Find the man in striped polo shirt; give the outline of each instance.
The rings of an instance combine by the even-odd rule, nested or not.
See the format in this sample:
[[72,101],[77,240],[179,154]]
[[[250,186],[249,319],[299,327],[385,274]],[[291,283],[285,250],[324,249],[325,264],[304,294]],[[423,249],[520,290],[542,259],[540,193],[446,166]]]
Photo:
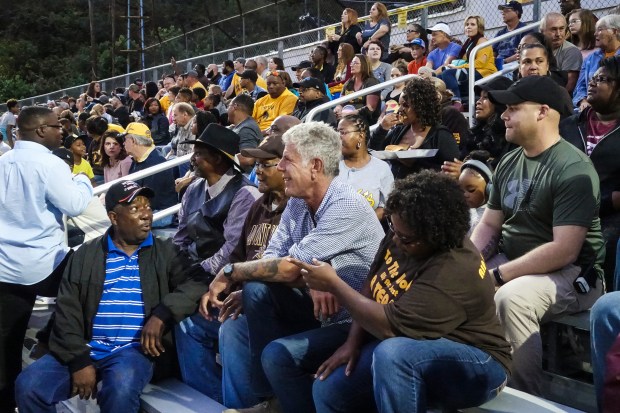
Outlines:
[[[139,412],[139,394],[152,377],[154,362],[165,350],[162,341],[163,333],[175,323],[193,313],[198,299],[206,281],[198,279],[187,280],[184,270],[189,263],[171,241],[154,238],[151,232],[153,216],[149,200],[156,194],[149,188],[143,187],[132,181],[125,181],[113,185],[106,195],[106,207],[112,226],[104,235],[82,245],[68,263],[58,294],[56,320],[49,342],[50,354],[46,355],[24,370],[16,382],[16,398],[20,412],[55,412],[55,404],[76,394],[83,398],[97,398],[102,412]],[[96,386],[98,381],[102,382],[100,390]]]

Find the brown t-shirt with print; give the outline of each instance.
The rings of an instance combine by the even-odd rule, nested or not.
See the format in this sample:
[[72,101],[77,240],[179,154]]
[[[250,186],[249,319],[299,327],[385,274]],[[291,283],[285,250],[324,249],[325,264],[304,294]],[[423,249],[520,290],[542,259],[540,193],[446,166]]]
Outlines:
[[480,254],[468,238],[464,240],[463,247],[453,249],[447,252],[436,254],[427,259],[417,260],[399,250],[389,233],[383,240],[369,273],[371,294],[374,300],[385,305],[385,313],[393,331],[398,335],[420,340],[429,340],[443,338],[476,347],[486,352],[502,364],[508,373],[511,365],[510,345],[506,341],[496,313],[494,298],[494,285],[487,272],[486,265]]

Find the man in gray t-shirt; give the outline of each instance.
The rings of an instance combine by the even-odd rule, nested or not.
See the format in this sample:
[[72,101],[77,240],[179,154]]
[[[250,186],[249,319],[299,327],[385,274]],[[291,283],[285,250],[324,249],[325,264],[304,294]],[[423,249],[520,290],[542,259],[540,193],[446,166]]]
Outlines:
[[582,64],[582,56],[580,50],[574,45],[565,39],[567,24],[565,17],[559,13],[548,13],[543,19],[540,26],[541,32],[552,46],[554,56],[556,59],[559,70],[567,73],[567,80],[566,89],[571,94],[575,87]]

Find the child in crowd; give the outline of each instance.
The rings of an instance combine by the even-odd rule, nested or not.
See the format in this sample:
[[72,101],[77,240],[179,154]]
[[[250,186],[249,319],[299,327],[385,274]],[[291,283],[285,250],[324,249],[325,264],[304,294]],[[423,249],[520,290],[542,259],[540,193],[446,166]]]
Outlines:
[[85,173],[92,182],[93,186],[95,185],[93,169],[88,161],[84,159],[86,152],[85,135],[70,135],[65,139],[64,146],[72,152],[74,159],[73,174]]
[[425,55],[426,47],[425,43],[421,38],[417,38],[412,41],[409,46],[411,50],[411,54],[413,59],[407,66],[409,74],[418,74],[418,70],[422,67],[426,67],[427,60]]
[[205,104],[204,100],[206,96],[206,91],[202,88],[197,87],[192,89],[192,104],[194,104],[197,109],[201,109],[204,110],[205,106]]
[[470,229],[467,235],[470,235],[480,220],[485,210],[492,178],[492,171],[487,165],[488,154],[484,151],[474,151],[461,166],[461,172],[458,180],[460,186],[464,193],[466,202],[470,209]]

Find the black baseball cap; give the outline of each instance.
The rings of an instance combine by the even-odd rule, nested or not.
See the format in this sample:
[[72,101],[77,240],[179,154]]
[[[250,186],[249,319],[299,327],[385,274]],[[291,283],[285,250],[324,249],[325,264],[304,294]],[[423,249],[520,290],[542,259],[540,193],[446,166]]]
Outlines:
[[497,6],[499,10],[503,10],[504,9],[509,8],[520,14],[523,12],[522,5],[519,1],[513,0],[508,2],[505,4]]
[[573,107],[571,98],[566,89],[560,86],[548,76],[529,76],[518,80],[511,85],[507,90],[492,90],[488,92],[491,102],[495,104],[510,105],[514,105],[526,102],[533,102],[546,105],[560,113],[561,117],[570,116],[573,112]]
[[105,202],[106,210],[111,211],[117,204],[130,204],[138,195],[142,195],[152,199],[155,195],[153,190],[147,187],[142,187],[134,181],[127,180],[113,184],[105,195]]
[[254,83],[256,83],[258,79],[258,74],[253,70],[246,70],[239,74],[239,78],[251,80]]
[[299,70],[300,69],[304,69],[312,67],[313,65],[310,61],[306,60],[302,60],[297,66],[292,66],[292,70],[295,71]]
[[72,144],[76,141],[81,139],[85,144],[87,141],[87,135],[83,134],[78,135],[74,134],[71,134],[64,138],[63,146],[67,149],[71,149]]
[[325,89],[324,82],[321,82],[319,79],[311,77],[307,77],[303,79],[302,80],[302,81],[293,84],[294,87],[301,88],[307,88],[305,89],[311,88],[315,89],[325,94]]

